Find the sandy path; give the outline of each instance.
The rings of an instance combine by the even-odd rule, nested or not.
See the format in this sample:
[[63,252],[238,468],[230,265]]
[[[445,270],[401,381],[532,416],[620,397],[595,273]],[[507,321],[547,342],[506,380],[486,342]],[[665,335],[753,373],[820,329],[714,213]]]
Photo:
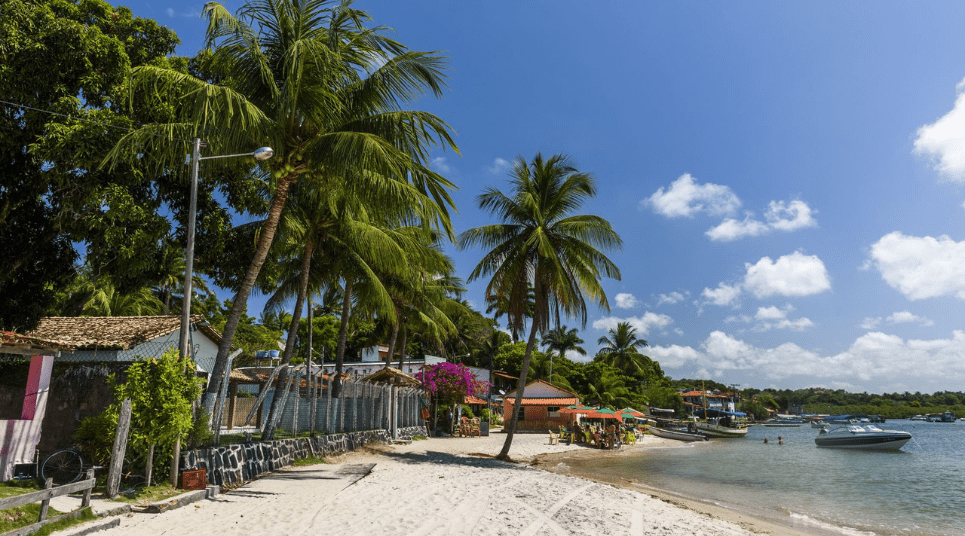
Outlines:
[[[563,536],[574,535],[748,535],[755,534],[735,523],[691,510],[637,491],[536,469],[525,463],[508,463],[470,454],[496,455],[506,436],[495,434],[487,438],[450,438],[415,441],[408,445],[382,446],[348,454],[327,464],[281,471],[208,501],[158,515],[134,514],[124,518],[120,527],[102,533],[110,536],[135,535],[217,534],[221,536],[254,535],[412,535],[416,536],[491,535]],[[511,453],[517,461],[530,462],[537,455],[585,448],[580,446],[546,445],[546,434],[518,434]],[[371,473],[353,483],[359,475],[347,474],[375,463]],[[670,440],[648,437],[640,447],[665,444]],[[777,529],[765,531],[775,534],[793,534]]]

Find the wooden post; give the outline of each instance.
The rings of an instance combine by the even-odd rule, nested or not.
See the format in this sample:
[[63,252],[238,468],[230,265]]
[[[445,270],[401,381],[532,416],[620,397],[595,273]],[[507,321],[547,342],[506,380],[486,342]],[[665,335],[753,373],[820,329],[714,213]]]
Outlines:
[[233,383],[230,387],[230,393],[228,415],[229,413],[227,429],[232,431],[235,412],[235,407],[237,395],[237,383]]
[[145,463],[145,478],[146,486],[151,486],[153,477],[153,460],[154,456],[155,444],[151,443],[149,445],[146,462]]
[[[50,497],[46,497],[41,503],[41,507],[38,522],[42,522],[46,519],[49,507]],[[52,478],[46,478],[44,489],[47,490],[51,489],[53,486],[53,482]]]
[[[90,506],[91,497],[93,486],[84,491],[81,508],[85,508]],[[89,469],[86,474],[86,480],[90,480],[94,479],[94,469]]]
[[116,497],[118,493],[122,469],[125,456],[130,425],[131,413],[131,399],[126,399],[122,402],[120,410],[117,429],[113,446],[107,484],[107,495],[110,499]]

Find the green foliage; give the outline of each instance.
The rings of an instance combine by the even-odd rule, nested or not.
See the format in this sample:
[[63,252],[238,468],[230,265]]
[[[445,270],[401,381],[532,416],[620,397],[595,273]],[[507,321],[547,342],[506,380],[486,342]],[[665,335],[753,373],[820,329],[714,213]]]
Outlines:
[[[494,357],[494,367],[495,369],[504,371],[513,376],[519,376],[526,348],[526,342],[516,342],[518,343],[506,344],[499,348]],[[539,360],[545,357],[545,354],[535,349],[533,351],[533,359]]]
[[200,404],[195,411],[191,428],[188,433],[186,444],[189,450],[200,448],[212,444],[214,435],[209,425],[209,414]]
[[136,163],[109,171],[99,168],[102,159],[124,131],[103,125],[122,127],[163,115],[163,110],[144,105],[125,111],[118,104],[126,100],[131,67],[148,64],[183,67],[185,62],[168,58],[178,41],[174,33],[151,20],[134,17],[130,10],[99,0],[11,0],[0,3],[0,94],[5,99],[34,109],[2,105],[0,116],[0,153],[5,155],[0,173],[5,178],[0,198],[0,243],[19,254],[0,259],[0,328],[29,330],[54,306],[57,293],[69,283],[77,255],[76,244],[83,248],[99,274],[109,274],[123,294],[149,280],[157,263],[158,244],[170,231],[169,222],[159,213],[162,202],[184,194],[181,185],[170,176],[145,176]]
[[176,349],[171,348],[159,358],[135,362],[127,369],[124,381],[119,381],[114,374],[108,377],[114,401],[100,414],[83,421],[74,438],[86,443],[97,460],[108,461],[118,420],[121,403],[127,398],[131,398],[131,425],[128,440],[128,452],[133,460],[142,461],[151,445],[155,446],[154,463],[156,475],[164,475],[174,444],[178,439],[185,440],[195,423],[191,405],[200,395],[203,381],[192,374],[194,364],[188,359],[181,359]]
[[470,406],[466,405],[461,405],[462,411],[462,416],[466,417],[471,419],[475,417],[475,415]]

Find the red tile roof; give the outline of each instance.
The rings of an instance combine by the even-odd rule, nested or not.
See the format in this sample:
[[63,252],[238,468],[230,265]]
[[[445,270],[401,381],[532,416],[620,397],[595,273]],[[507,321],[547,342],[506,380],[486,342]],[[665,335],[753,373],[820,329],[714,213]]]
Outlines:
[[[576,398],[546,398],[532,399],[522,398],[522,405],[543,406],[565,406],[577,403],[578,399]],[[507,401],[514,404],[515,398],[505,398],[504,401]]]

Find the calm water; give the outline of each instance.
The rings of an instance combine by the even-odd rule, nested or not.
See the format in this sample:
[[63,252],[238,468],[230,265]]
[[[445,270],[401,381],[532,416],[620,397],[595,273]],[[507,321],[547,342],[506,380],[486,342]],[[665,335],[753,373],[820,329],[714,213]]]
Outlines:
[[[745,439],[717,440],[675,448],[650,449],[623,457],[588,459],[580,465],[582,470],[632,479],[651,486],[771,518],[811,532],[825,534],[928,535],[965,536],[965,423],[927,423],[916,421],[895,420],[878,427],[912,432],[913,439],[897,452],[849,451],[816,448],[813,440],[819,431],[807,425],[797,428],[771,428],[754,425]],[[785,445],[777,445],[777,436],[783,436]],[[765,436],[771,440],[769,444],[762,443]]]

